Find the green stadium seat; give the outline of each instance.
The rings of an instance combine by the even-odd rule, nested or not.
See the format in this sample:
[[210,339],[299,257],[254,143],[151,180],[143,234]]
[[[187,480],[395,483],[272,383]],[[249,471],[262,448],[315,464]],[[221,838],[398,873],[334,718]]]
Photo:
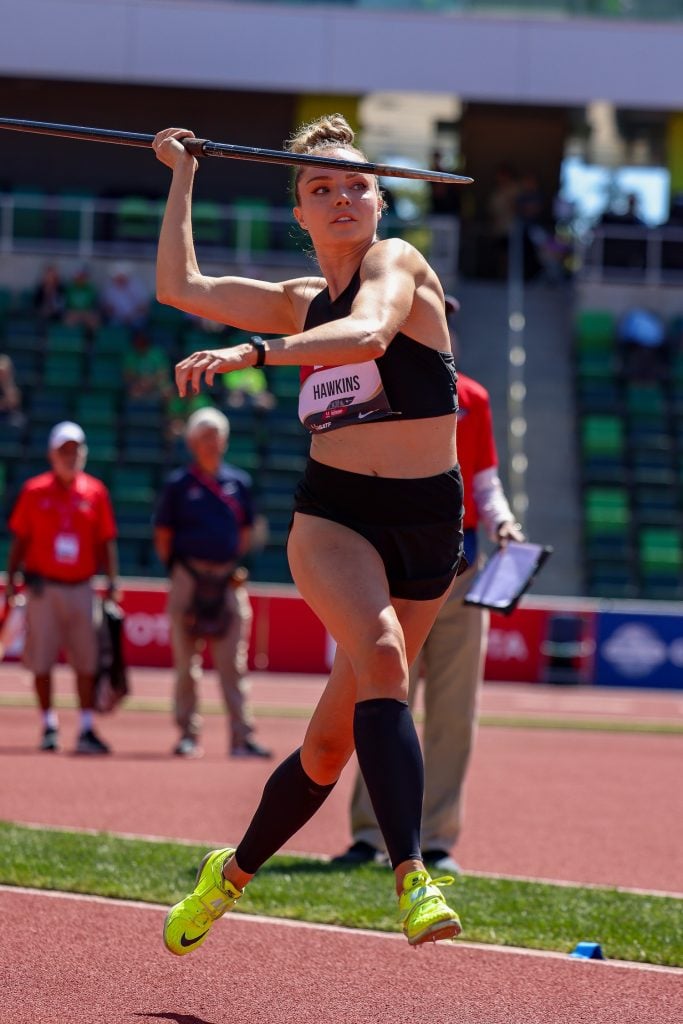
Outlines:
[[598,561],[593,561],[588,565],[586,582],[589,595],[593,597],[608,599],[623,599],[636,598],[639,594],[638,580],[632,567],[628,564],[608,563],[602,563]]
[[640,485],[632,489],[634,519],[639,526],[668,526],[675,527],[683,521],[683,503],[680,498],[675,487]]
[[575,328],[577,353],[594,352],[598,350],[609,352],[615,348],[616,316],[607,310],[582,310],[577,314]]
[[35,187],[27,186],[13,188],[12,193],[14,201],[13,222],[13,234],[16,239],[40,239],[45,237],[46,231],[45,205],[46,197],[45,190]]
[[122,357],[130,345],[131,335],[130,329],[122,325],[107,324],[100,327],[96,332],[93,344],[93,350],[100,354],[114,355]]
[[623,423],[619,417],[611,415],[600,415],[596,414],[583,417],[580,426],[580,442],[583,474],[586,479],[597,482],[623,482],[625,470],[625,443]]
[[[8,423],[3,425],[2,430],[0,430],[0,457],[10,460],[15,459],[19,459],[23,456],[25,429],[21,425],[17,424]],[[5,463],[0,463],[6,469]]]
[[584,519],[586,535],[593,538],[606,535],[626,535],[630,529],[631,519],[629,496],[627,488],[611,487],[596,487],[588,487],[584,494]]
[[57,353],[83,353],[85,349],[85,330],[80,326],[70,326],[63,324],[52,324],[47,328],[46,343],[46,351]]
[[72,352],[48,352],[45,356],[43,368],[43,385],[47,387],[64,388],[69,388],[73,389],[81,387],[83,383],[83,359],[80,354]]
[[87,432],[87,426],[102,426],[112,429],[116,426],[117,418],[117,395],[112,392],[94,393],[85,392],[78,395],[75,400],[74,415],[76,421],[80,423]]
[[239,252],[262,252],[268,250],[270,246],[270,223],[268,215],[271,204],[265,199],[254,197],[244,197],[233,200],[232,206],[235,212],[235,217],[232,227],[232,245]]
[[219,244],[223,239],[223,220],[220,205],[204,200],[198,200],[193,203],[192,215],[193,235],[196,242]]
[[81,205],[85,202],[93,203],[96,197],[94,192],[62,190],[59,194],[58,200],[57,233],[59,238],[66,241],[78,241],[81,236]]
[[642,595],[654,599],[677,599],[683,592],[683,542],[680,528],[644,528],[640,533],[639,561]]
[[87,432],[86,437],[89,455],[94,461],[107,463],[117,460],[119,455],[116,430],[112,427],[103,425],[90,425]]
[[151,505],[157,498],[156,475],[152,468],[138,466],[134,467],[120,464],[112,467],[111,480],[111,491],[114,502],[146,504]]
[[130,196],[119,200],[115,216],[115,230],[116,238],[122,240],[150,241],[158,239],[161,219],[161,209],[159,203],[140,196]]
[[96,350],[91,356],[87,379],[87,383],[90,388],[115,392],[119,392],[123,386],[123,378],[122,361],[120,357],[107,354],[100,355]]
[[668,413],[666,397],[663,388],[656,384],[642,384],[628,383],[625,392],[625,405],[627,418],[634,422],[642,422],[646,420],[653,420],[662,421]]

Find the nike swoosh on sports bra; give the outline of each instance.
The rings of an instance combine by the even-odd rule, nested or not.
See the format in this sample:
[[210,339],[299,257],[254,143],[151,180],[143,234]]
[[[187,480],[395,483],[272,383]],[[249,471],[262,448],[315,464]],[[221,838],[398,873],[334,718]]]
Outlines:
[[[405,420],[437,417],[457,412],[456,373],[452,354],[434,351],[398,331],[383,355],[373,360],[330,367],[322,366],[302,366],[300,372],[299,417],[304,427],[312,433],[325,432],[345,426],[393,418]],[[349,315],[352,303],[360,287],[360,271],[358,269],[346,288],[335,300],[331,300],[327,287],[314,298],[309,306],[304,326],[305,330]]]

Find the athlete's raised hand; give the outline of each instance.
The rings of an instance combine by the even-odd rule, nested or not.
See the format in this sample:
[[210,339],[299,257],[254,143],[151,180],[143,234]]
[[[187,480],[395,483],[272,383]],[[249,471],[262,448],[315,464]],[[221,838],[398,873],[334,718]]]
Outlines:
[[200,391],[202,376],[208,386],[213,386],[215,373],[226,373],[253,365],[254,359],[254,349],[248,345],[238,345],[230,348],[194,352],[177,364],[175,370],[175,379],[179,394],[182,398],[187,394],[188,384],[192,392],[196,393]]
[[191,130],[176,128],[168,128],[156,134],[152,147],[158,159],[173,170],[183,161],[191,161],[195,169],[199,166],[195,157],[191,156],[179,140],[186,138],[195,138],[195,134]]

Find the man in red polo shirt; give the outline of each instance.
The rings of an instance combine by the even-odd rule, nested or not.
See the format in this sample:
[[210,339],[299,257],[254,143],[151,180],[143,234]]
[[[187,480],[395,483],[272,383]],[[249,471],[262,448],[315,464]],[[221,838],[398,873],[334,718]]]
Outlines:
[[[423,676],[425,714],[423,740],[425,771],[425,784],[421,836],[423,859],[435,871],[457,873],[460,868],[450,855],[460,833],[462,818],[462,790],[475,731],[477,697],[482,679],[490,614],[483,609],[462,604],[478,567],[478,526],[483,525],[490,539],[498,544],[524,540],[520,524],[515,522],[498,475],[498,463],[488,391],[477,382],[458,371],[457,449],[465,496],[464,552],[470,566],[456,580],[410,673],[409,701],[413,705],[421,671]],[[333,861],[341,865],[384,860],[382,837],[363,780],[358,773],[351,804],[352,846]],[[457,361],[457,344],[451,317],[460,307],[456,299],[446,295],[446,310],[451,330],[452,348]]]
[[82,754],[107,754],[109,749],[93,730],[94,684],[97,656],[97,644],[93,616],[94,593],[91,579],[100,568],[107,576],[110,593],[114,590],[117,567],[116,530],[109,494],[103,482],[83,472],[87,455],[84,432],[79,425],[68,421],[57,424],[49,435],[48,456],[52,470],[25,481],[8,521],[13,537],[8,560],[7,600],[12,604],[17,573],[22,570],[27,589],[27,632],[23,663],[33,672],[43,723],[42,750],[59,750],[58,719],[52,704],[51,670],[62,647],[75,673],[80,707],[80,729],[75,752]]

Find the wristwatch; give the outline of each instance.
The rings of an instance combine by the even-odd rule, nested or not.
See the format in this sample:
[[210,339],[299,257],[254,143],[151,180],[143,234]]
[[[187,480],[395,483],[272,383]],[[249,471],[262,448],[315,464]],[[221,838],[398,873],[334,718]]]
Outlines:
[[251,336],[250,343],[256,351],[257,355],[255,366],[261,367],[265,364],[266,358],[266,344],[261,336],[255,335],[257,336]]

